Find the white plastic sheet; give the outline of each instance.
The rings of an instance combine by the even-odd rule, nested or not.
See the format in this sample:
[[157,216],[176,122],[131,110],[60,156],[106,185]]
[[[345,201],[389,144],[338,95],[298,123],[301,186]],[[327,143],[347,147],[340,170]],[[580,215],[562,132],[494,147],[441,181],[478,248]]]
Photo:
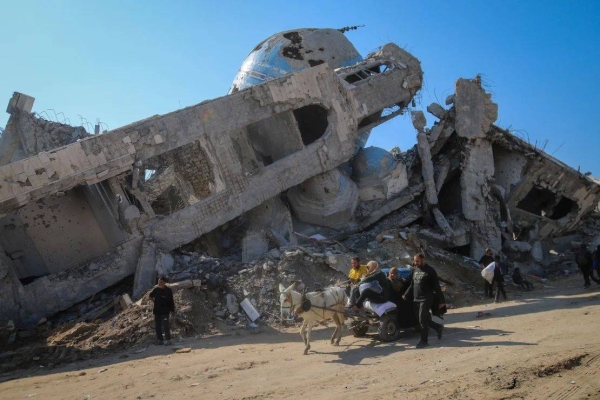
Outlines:
[[482,270],[481,274],[483,278],[491,284],[493,281],[495,265],[495,262],[492,262],[486,267]]

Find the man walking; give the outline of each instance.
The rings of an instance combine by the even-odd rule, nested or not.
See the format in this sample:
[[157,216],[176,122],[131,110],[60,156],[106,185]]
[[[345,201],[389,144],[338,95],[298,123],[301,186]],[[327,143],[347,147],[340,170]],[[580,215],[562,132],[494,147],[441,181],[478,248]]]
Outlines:
[[443,325],[433,322],[430,312],[434,300],[437,296],[440,310],[445,306],[445,299],[439,283],[436,271],[426,263],[424,255],[420,253],[414,256],[414,268],[413,277],[409,287],[403,297],[405,300],[412,296],[414,300],[414,311],[419,322],[421,338],[416,347],[421,348],[428,346],[428,336],[430,327],[434,329],[437,333],[438,339],[442,339]]
[[[588,287],[591,285],[590,280],[591,271],[592,263],[592,254],[587,249],[586,244],[581,244],[580,249],[576,253],[575,260],[584,277],[584,287]],[[600,284],[600,280],[597,279],[592,276],[591,277],[596,283]]]
[[[486,248],[485,253],[479,261],[482,270],[486,268],[490,264],[494,261],[493,252],[490,248]],[[485,297],[493,298],[493,284],[484,279],[485,283],[484,288]]]
[[[169,313],[174,313],[175,310],[172,290],[166,286],[167,282],[167,278],[165,276],[161,276],[158,281],[158,285],[153,289],[149,295],[150,299],[154,302],[153,312],[155,319],[155,327],[158,344],[170,345],[171,336],[169,322]],[[163,328],[164,330],[164,342],[163,340]]]
[[507,298],[506,293],[504,289],[504,276],[503,272],[501,268],[501,257],[496,254],[494,264],[495,264],[493,281],[496,283],[496,288],[495,303],[499,303],[500,292],[502,294],[505,301]]

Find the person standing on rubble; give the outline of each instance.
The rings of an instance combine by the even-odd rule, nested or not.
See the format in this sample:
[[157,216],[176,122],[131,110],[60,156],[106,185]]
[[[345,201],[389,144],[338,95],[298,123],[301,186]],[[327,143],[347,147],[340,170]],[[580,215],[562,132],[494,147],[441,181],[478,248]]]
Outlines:
[[587,248],[585,244],[581,244],[580,249],[576,252],[575,256],[575,260],[584,277],[584,287],[588,287],[591,285],[590,281],[590,277],[598,284],[600,284],[600,280],[592,276],[592,254]]
[[[154,302],[153,312],[155,319],[155,328],[157,340],[159,345],[170,345],[171,337],[169,322],[169,314],[175,312],[174,302],[172,289],[167,286],[168,279],[164,276],[161,276],[158,281],[158,285],[150,292],[149,297]],[[163,329],[164,331],[164,341],[163,338]]]
[[[491,264],[494,260],[493,252],[491,248],[486,248],[485,253],[479,261],[482,270]],[[493,284],[484,279],[485,284],[484,285],[484,289],[485,297],[493,298]]]
[[421,253],[414,256],[414,264],[415,268],[412,276],[412,280],[409,287],[403,296],[404,301],[412,296],[414,303],[414,311],[419,322],[421,339],[416,347],[421,348],[429,346],[428,341],[429,328],[433,328],[437,333],[438,339],[442,339],[443,325],[433,322],[430,310],[437,297],[439,310],[445,308],[445,299],[441,289],[436,271],[426,263],[425,256]]

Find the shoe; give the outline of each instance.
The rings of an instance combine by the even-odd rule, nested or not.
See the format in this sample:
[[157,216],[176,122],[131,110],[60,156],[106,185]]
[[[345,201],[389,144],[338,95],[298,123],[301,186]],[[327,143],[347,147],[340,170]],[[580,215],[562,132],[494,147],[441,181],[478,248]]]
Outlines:
[[162,340],[157,340],[156,343],[156,345],[163,345],[164,343],[164,341]]
[[437,336],[440,341],[442,338],[444,328],[443,324],[437,331]]
[[429,346],[428,342],[420,341],[416,346],[416,348],[424,348]]
[[165,346],[167,346],[171,345],[171,341],[169,340],[165,340],[164,343]]

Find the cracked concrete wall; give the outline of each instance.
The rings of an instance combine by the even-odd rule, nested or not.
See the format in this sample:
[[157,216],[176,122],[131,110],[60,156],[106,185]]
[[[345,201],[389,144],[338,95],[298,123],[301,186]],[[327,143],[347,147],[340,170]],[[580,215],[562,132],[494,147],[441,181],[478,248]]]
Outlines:
[[476,221],[483,221],[486,217],[490,189],[489,186],[494,178],[494,161],[491,143],[485,139],[475,139],[466,146],[461,166],[462,170],[461,180],[462,198],[463,214],[467,220]]
[[43,151],[47,151],[73,143],[80,139],[91,136],[83,127],[76,127],[61,123],[51,121],[40,118],[31,112],[35,101],[34,97],[15,92],[8,104],[7,111],[11,116],[6,127],[5,138],[0,141],[0,165],[4,165],[36,154]]
[[61,197],[51,196],[26,205],[18,210],[17,213],[26,226],[27,234],[35,244],[49,272],[56,273],[63,269],[83,260],[86,256],[100,254],[111,249],[88,203],[82,188],[77,188],[67,192]]
[[498,145],[494,145],[493,148],[494,157],[495,183],[505,188],[506,196],[510,196],[511,191],[523,180],[525,169],[528,163],[528,159],[520,152],[510,151]]
[[30,113],[21,112],[16,127],[18,133],[21,138],[25,152],[29,157],[43,151],[47,151],[73,143],[80,139],[92,136],[82,127],[76,127],[47,120],[41,119]]

